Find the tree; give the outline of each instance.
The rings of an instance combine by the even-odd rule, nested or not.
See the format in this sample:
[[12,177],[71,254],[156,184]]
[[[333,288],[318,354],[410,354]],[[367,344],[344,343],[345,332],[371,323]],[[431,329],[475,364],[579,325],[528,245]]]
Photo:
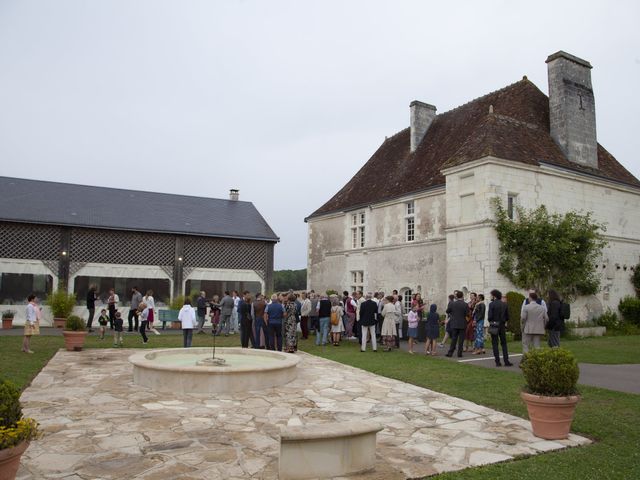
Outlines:
[[579,295],[587,295],[597,293],[600,283],[595,267],[607,243],[601,234],[606,230],[605,226],[594,221],[590,212],[585,215],[572,211],[565,214],[550,214],[544,205],[532,210],[517,208],[517,220],[510,219],[500,200],[495,198],[494,207],[497,219],[494,224],[500,244],[500,255],[498,272],[505,276],[516,286],[523,289],[534,288],[544,295],[551,289],[555,289],[564,297],[570,300]]
[[306,269],[302,269],[298,270],[286,270],[274,271],[274,291],[286,291],[290,289],[295,290],[302,290],[306,289],[307,273]]

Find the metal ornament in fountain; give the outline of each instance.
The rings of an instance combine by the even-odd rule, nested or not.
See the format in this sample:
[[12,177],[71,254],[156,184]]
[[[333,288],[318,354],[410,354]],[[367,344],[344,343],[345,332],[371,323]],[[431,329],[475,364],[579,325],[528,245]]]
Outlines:
[[216,347],[215,343],[216,335],[215,329],[212,333],[213,340],[212,349],[212,358],[205,358],[196,362],[196,365],[205,366],[225,366],[227,361],[223,358],[218,357],[217,359],[215,356]]
[[[178,394],[187,393],[230,393],[264,389],[283,385],[295,379],[297,375],[297,366],[300,360],[295,354],[274,351],[237,348],[218,348],[214,357],[209,348],[188,348],[184,349],[165,349],[139,352],[130,356],[129,360],[133,365],[133,383],[158,391]],[[226,360],[224,364],[210,363],[219,359]]]

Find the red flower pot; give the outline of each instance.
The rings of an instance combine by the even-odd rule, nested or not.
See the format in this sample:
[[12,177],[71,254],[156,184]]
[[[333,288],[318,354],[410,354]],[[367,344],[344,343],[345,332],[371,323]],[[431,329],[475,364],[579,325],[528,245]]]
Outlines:
[[20,458],[29,445],[29,442],[23,440],[23,442],[14,447],[6,449],[0,450],[0,480],[14,480],[20,465]]

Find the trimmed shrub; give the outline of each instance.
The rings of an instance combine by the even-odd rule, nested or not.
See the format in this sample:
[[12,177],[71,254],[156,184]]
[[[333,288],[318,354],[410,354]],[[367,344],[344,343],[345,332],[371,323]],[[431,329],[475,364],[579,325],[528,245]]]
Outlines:
[[80,317],[75,315],[71,315],[67,317],[65,324],[65,330],[70,331],[83,331],[86,327],[85,321]]
[[513,334],[514,340],[521,340],[522,336],[521,331],[521,326],[520,315],[522,304],[525,300],[525,296],[517,292],[510,291],[506,293],[507,302],[509,314],[509,321],[506,329]]
[[18,420],[22,419],[22,412],[19,400],[20,396],[20,390],[11,382],[7,380],[2,380],[0,383],[0,427],[10,428],[14,426]]
[[560,348],[543,348],[541,349],[534,349],[524,354],[520,365],[526,382],[525,390],[529,393],[548,396],[565,396],[577,394],[576,386],[579,376],[579,369],[575,358],[570,351]]
[[634,267],[634,271],[632,275],[631,276],[631,281],[636,291],[637,296],[640,297],[640,264],[639,264]]
[[629,324],[640,325],[640,299],[629,296],[627,296],[620,300],[618,308],[625,322]]

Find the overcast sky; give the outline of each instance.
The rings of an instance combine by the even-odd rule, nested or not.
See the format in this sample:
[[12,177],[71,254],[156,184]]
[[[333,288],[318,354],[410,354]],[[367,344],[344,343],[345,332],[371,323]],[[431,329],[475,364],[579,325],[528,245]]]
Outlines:
[[548,91],[545,58],[561,49],[592,62],[598,139],[625,167],[640,178],[640,36],[640,2],[552,1],[308,1],[64,0],[50,1],[0,0],[0,175],[211,197],[227,198],[229,188],[239,188],[241,199],[253,202],[282,240],[276,248],[276,269],[306,267],[307,225],[302,221],[344,185],[386,138],[409,125],[409,104],[414,98],[437,106],[439,114],[527,76],[544,92]]

